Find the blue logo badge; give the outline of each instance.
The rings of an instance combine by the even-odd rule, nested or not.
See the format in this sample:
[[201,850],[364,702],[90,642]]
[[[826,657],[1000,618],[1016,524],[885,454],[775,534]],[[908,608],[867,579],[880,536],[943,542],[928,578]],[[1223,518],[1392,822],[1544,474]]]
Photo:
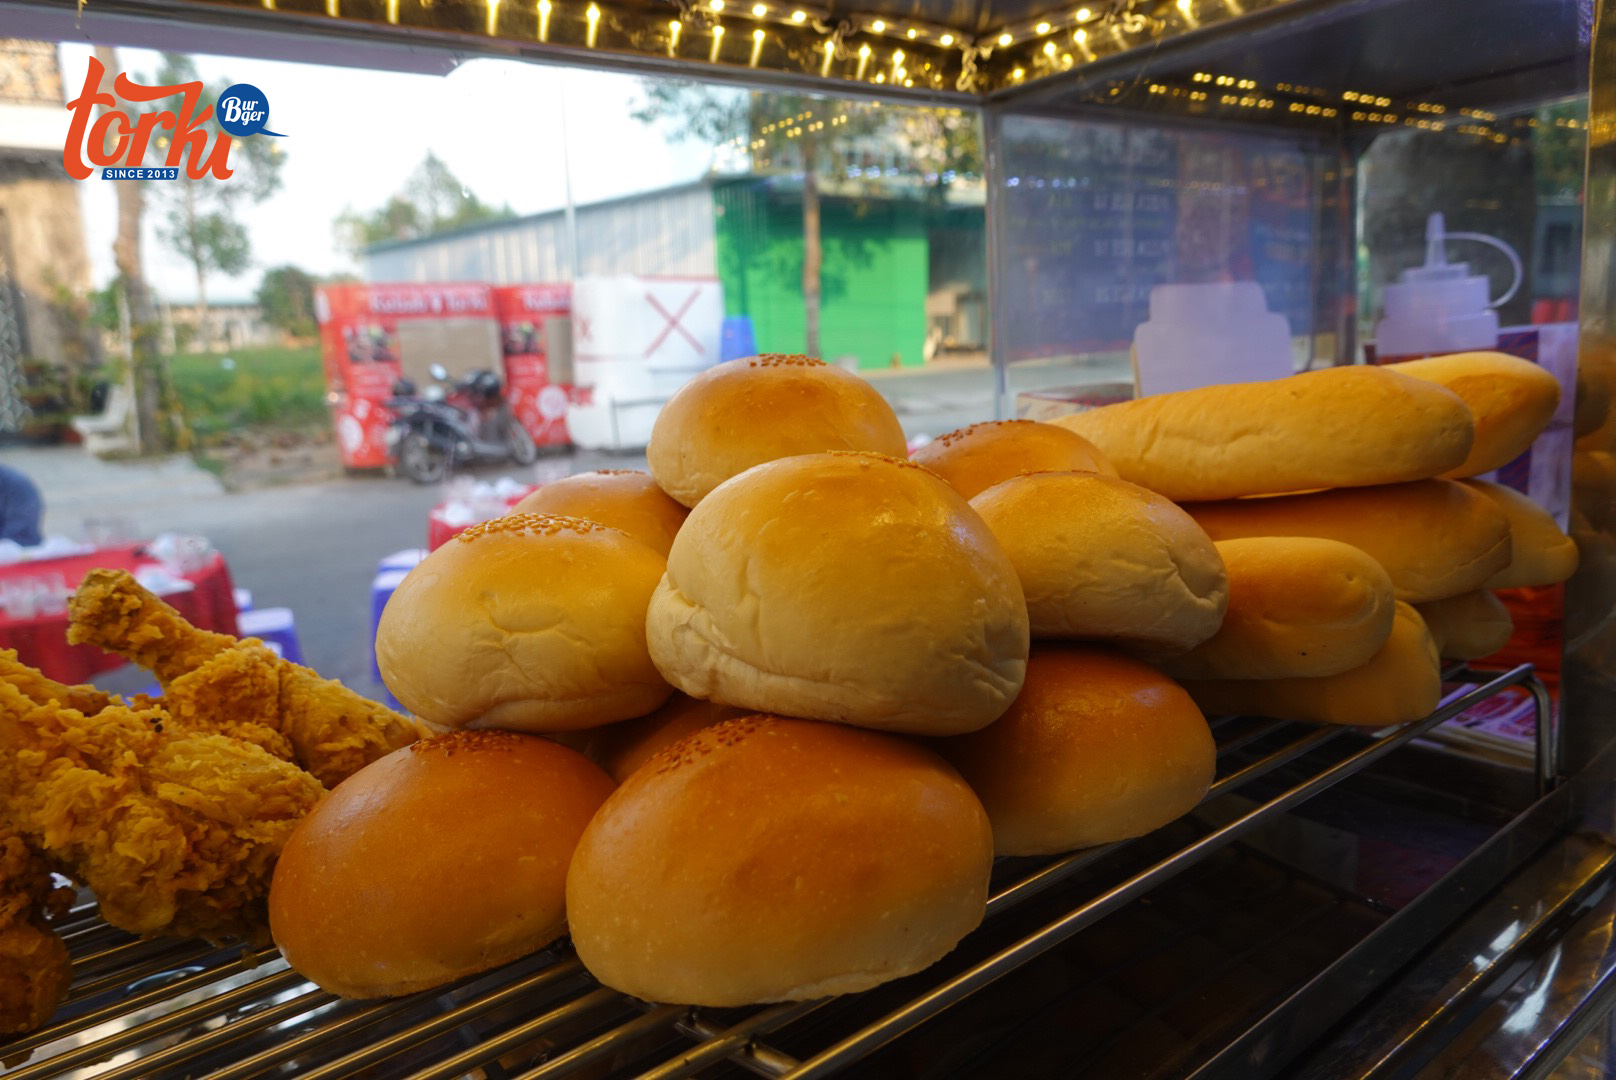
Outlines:
[[245,137],[260,133],[268,136],[285,137],[281,134],[265,129],[269,116],[267,96],[252,84],[235,84],[221,94],[215,106],[215,118],[223,131],[234,137]]

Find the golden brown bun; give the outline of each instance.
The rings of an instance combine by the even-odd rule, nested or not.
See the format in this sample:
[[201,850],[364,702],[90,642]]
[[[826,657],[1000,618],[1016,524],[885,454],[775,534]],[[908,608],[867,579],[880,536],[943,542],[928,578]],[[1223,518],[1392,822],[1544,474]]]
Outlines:
[[1381,368],[1345,365],[1266,382],[1224,385],[1152,396],[1058,418],[1054,422],[1091,440],[1108,458],[1122,477],[1176,501],[1228,499],[1233,497],[1395,483],[1439,475],[1463,463],[1471,445],[1474,423],[1462,399],[1444,388]]
[[298,827],[279,856],[269,899],[270,931],[290,966],[328,992],[351,998],[395,997],[446,983],[527,955],[564,933],[564,882],[574,848],[589,820],[613,789],[608,777],[583,757],[546,739],[508,732],[459,732],[423,740],[374,762],[336,787]]
[[645,543],[665,558],[689,510],[665,494],[648,473],[635,470],[604,470],[570,476],[544,485],[521,500],[512,509],[511,513],[530,513],[579,518],[615,528]]
[[404,706],[432,724],[449,728],[486,727],[539,732],[591,727],[646,714],[661,705],[672,691],[651,663],[645,640],[645,611],[666,563],[658,553],[616,529],[575,519],[523,514],[504,517],[472,527],[433,552],[406,576],[383,611],[376,637],[377,662],[386,685]]
[[993,486],[1021,474],[1048,471],[1088,471],[1115,477],[1117,471],[1089,441],[1063,427],[1029,420],[1009,420],[978,423],[941,436],[916,451],[911,458],[936,472],[967,500]]
[[1208,715],[1245,714],[1329,724],[1378,727],[1415,721],[1429,715],[1438,706],[1441,690],[1440,661],[1435,643],[1414,607],[1397,601],[1392,631],[1382,649],[1365,665],[1340,674],[1316,678],[1184,681],[1184,687]]
[[992,833],[980,803],[958,774],[932,752],[904,740],[835,725],[754,715],[710,728],[668,748],[633,775],[608,799],[579,841],[566,887],[573,944],[586,967],[607,986],[650,1001],[722,1006],[805,999],[858,991],[924,968],[948,952],[983,917],[992,853]]
[[1483,586],[1488,589],[1546,586],[1567,580],[1574,574],[1578,563],[1578,550],[1571,538],[1562,531],[1551,516],[1528,496],[1510,487],[1485,481],[1471,480],[1463,483],[1492,500],[1506,515],[1510,524],[1512,557],[1508,566],[1489,579]]
[[671,550],[667,573],[652,598],[647,623],[651,655],[665,678],[690,695],[752,710],[921,734],[955,734],[985,726],[1004,712],[1021,687],[1028,646],[1027,610],[1013,566],[984,523],[957,493],[919,464],[878,455],[842,452],[799,456],[758,466],[717,488],[692,512]]
[[1513,634],[1513,620],[1507,608],[1497,596],[1487,590],[1477,590],[1454,597],[1417,606],[1417,610],[1425,622],[1442,657],[1457,660],[1472,660],[1484,658],[1502,649]]
[[1440,385],[1456,393],[1470,410],[1475,420],[1475,439],[1463,464],[1442,474],[1451,478],[1470,477],[1496,469],[1522,454],[1547,426],[1559,403],[1560,385],[1554,375],[1535,363],[1499,352],[1469,352],[1385,365],[1388,370]]
[[1212,679],[1254,679],[1335,675],[1367,663],[1387,640],[1393,624],[1393,584],[1387,572],[1366,552],[1338,541],[1308,537],[1253,537],[1216,543],[1230,582],[1228,608],[1217,634],[1188,653],[1162,661],[1161,668],[1175,678]]
[[664,706],[648,716],[598,729],[598,737],[583,752],[608,772],[617,783],[621,783],[638,768],[666,747],[708,727],[745,715],[743,710],[675,693]]
[[1100,648],[1038,644],[1031,653],[1024,689],[1006,716],[979,732],[931,743],[951,761],[981,799],[992,825],[996,855],[1051,854],[1143,835],[1190,811],[1204,796],[1216,772],[1216,746],[1204,717],[1184,689],[1147,664]]
[[1032,636],[1113,640],[1163,653],[1180,652],[1212,636],[1222,621],[1228,589],[1221,561],[1210,539],[1191,517],[1166,499],[1135,484],[1093,473],[1049,472],[1014,477],[979,494],[971,502],[1013,562],[1025,594]]
[[646,452],[650,471],[662,488],[676,500],[691,508],[724,481],[758,464],[796,455],[839,450],[869,451],[900,457],[907,455],[907,442],[895,413],[885,399],[863,378],[806,356],[769,354],[723,363],[700,374],[681,387],[661,410],[655,422]]
[[1440,599],[1477,589],[1511,562],[1511,542],[1508,518],[1491,500],[1460,483],[1447,480],[1431,480],[1383,487],[1347,489],[1281,497],[1187,504],[1183,506],[1216,542],[1253,536],[1309,536],[1332,539],[1360,548],[1377,560],[1390,574],[1398,599],[1414,603]]

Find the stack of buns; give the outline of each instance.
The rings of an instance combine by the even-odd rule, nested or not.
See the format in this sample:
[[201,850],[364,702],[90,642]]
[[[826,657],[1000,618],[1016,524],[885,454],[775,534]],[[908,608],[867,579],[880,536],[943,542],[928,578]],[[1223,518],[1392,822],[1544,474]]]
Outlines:
[[[1212,785],[1217,753],[1205,713],[1236,711],[1331,724],[1388,725],[1429,714],[1439,695],[1438,655],[1483,655],[1509,634],[1491,590],[1568,576],[1576,549],[1530,501],[1471,477],[1524,446],[1554,407],[1540,372],[1490,354],[1470,362],[1332,369],[1268,383],[1167,394],[1045,423],[984,423],[938,438],[907,459],[898,417],[866,381],[806,358],[764,356],[722,365],[688,382],[659,415],[647,454],[651,473],[593,473],[542,487],[511,515],[468,532],[427,557],[395,594],[378,627],[377,658],[393,694],[443,735],[374,765],[337,790],[288,847],[271,901],[277,939],[294,967],[339,994],[380,997],[435,985],[545,944],[567,927],[581,960],[604,984],[649,1000],[721,1006],[806,998],[867,988],[936,962],[983,918],[992,855],[1047,855],[1139,836],[1190,812]],[[366,910],[451,876],[468,891],[505,873],[500,885],[429,921],[399,910],[365,927]]]

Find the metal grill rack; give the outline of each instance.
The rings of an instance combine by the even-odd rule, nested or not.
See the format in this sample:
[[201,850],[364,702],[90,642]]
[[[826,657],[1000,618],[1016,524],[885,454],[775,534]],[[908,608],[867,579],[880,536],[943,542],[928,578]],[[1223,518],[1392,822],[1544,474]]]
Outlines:
[[1545,693],[1527,664],[1500,675],[1449,672],[1449,680],[1471,684],[1424,721],[1365,737],[1341,738],[1349,731],[1237,717],[1216,722],[1220,774],[1206,800],[1256,786],[1266,790],[1254,806],[1220,826],[1131,841],[1055,858],[1000,860],[984,923],[948,958],[927,971],[862,994],[822,1001],[736,1009],[649,1005],[598,985],[563,943],[498,970],[447,987],[382,1002],[346,1002],[324,993],[291,972],[273,949],[221,949],[191,942],[141,941],[103,924],[88,907],[61,928],[74,957],[74,986],[51,1026],[0,1047],[0,1076],[13,1080],[86,1075],[121,1080],[206,1076],[226,1080],[295,1075],[310,1080],[352,1076],[539,1080],[558,1076],[675,1078],[746,1073],[807,1079],[841,1073],[940,1013],[1220,852],[1255,830],[1479,702],[1516,686],[1530,691],[1538,707],[1537,773],[1541,790],[1554,780],[1555,741]]

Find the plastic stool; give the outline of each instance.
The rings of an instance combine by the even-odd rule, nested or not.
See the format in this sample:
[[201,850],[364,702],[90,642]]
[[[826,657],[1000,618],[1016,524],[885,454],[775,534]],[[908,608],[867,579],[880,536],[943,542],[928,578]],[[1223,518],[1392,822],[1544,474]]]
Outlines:
[[376,657],[375,642],[382,612],[394,591],[409,573],[409,569],[389,569],[377,573],[373,579],[371,589],[371,643],[370,654],[372,678],[378,682],[382,681]]
[[282,607],[251,610],[238,615],[238,631],[242,637],[257,637],[284,659],[300,664],[303,660],[295,629],[295,623],[291,609]]
[[382,558],[378,563],[377,569],[379,573],[390,570],[408,570],[419,564],[428,553],[425,548],[402,550]]

